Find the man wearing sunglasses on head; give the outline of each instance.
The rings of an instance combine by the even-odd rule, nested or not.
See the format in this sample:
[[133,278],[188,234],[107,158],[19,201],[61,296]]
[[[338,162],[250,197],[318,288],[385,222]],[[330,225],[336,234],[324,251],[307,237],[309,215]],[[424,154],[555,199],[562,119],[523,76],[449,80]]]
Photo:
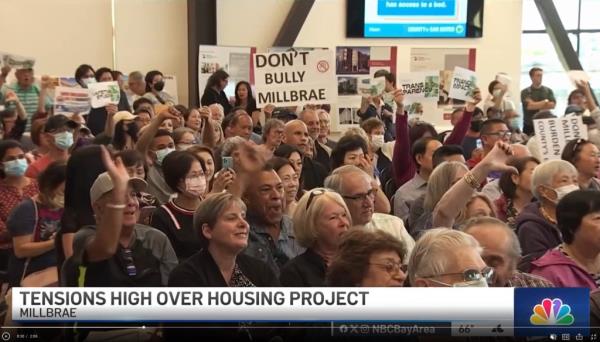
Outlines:
[[422,235],[415,245],[408,263],[408,278],[412,287],[487,287],[492,282],[494,272],[493,268],[487,266],[480,255],[482,249],[475,238],[462,232],[446,228],[438,228],[429,230]]
[[378,213],[374,213],[374,203],[377,189],[374,185],[374,181],[372,177],[359,168],[353,165],[345,165],[334,170],[330,176],[325,179],[325,187],[329,188],[337,192],[341,195],[349,210],[353,222],[354,228],[362,228],[370,231],[377,230],[383,230],[395,237],[406,245],[407,251],[409,254],[415,243],[405,228],[402,220],[396,216]]

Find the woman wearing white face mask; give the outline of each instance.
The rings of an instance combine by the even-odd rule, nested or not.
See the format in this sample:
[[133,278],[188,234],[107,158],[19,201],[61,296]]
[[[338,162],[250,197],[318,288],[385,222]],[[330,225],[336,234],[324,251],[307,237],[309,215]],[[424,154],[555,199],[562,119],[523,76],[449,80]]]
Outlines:
[[200,204],[207,189],[207,185],[204,162],[194,154],[187,151],[177,151],[169,154],[164,160],[162,166],[165,181],[177,196],[155,210],[149,225],[164,232],[169,239],[180,261],[184,260],[200,250],[201,246],[197,232],[193,226],[193,213]]
[[523,260],[523,270],[527,269],[528,263],[538,258],[546,252],[562,243],[562,236],[556,225],[556,206],[561,199],[569,193],[579,189],[578,180],[578,173],[574,166],[568,162],[561,160],[551,160],[538,165],[533,173],[531,189],[534,196],[538,201],[527,205],[516,218],[516,228],[522,250]]
[[57,255],[55,251],[55,245],[54,238],[61,225],[61,219],[64,209],[64,190],[66,175],[66,164],[62,162],[53,162],[38,177],[40,192],[36,196],[26,199],[13,209],[6,223],[13,241],[13,253],[9,261],[8,273],[10,286],[19,286],[23,278],[33,273],[57,266]]
[[[391,160],[384,153],[383,148],[385,143],[384,140],[385,127],[383,122],[377,118],[371,118],[361,122],[361,127],[366,133],[369,138],[370,147],[373,155],[376,160],[376,168],[381,176],[385,170],[391,171]],[[382,182],[385,186],[385,183],[390,177],[383,177]]]
[[5,270],[7,265],[12,246],[12,241],[6,227],[6,222],[10,213],[23,199],[32,197],[38,194],[39,191],[37,181],[26,177],[24,175],[28,165],[24,152],[20,143],[14,140],[4,140],[0,142],[0,159],[1,163],[0,182],[0,269]]

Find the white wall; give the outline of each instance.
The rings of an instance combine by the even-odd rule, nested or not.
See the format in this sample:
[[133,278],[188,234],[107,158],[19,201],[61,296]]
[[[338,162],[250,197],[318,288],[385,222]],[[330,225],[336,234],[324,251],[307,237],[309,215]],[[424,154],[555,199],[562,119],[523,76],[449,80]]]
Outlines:
[[187,0],[115,0],[116,69],[125,72],[138,70],[144,73],[156,68],[165,74],[175,75],[177,78],[179,103],[188,104],[188,76],[187,15]]
[[126,72],[137,70],[144,72],[155,69],[177,76],[179,99],[182,104],[188,104],[187,55],[187,0],[115,0],[115,10],[116,64],[113,64],[113,39],[111,11],[111,0],[2,0],[2,18],[0,22],[0,51],[4,51],[36,58],[36,75],[73,76],[77,66],[85,62],[95,67],[107,66]]
[[[506,72],[514,81],[509,90],[518,101],[519,91],[521,49],[521,24],[522,0],[485,0],[483,38],[477,39],[349,39],[345,37],[345,16],[346,0],[316,0],[308,16],[296,41],[294,46],[315,47],[331,47],[345,45],[387,46],[392,45],[398,46],[398,63],[397,68],[398,72],[409,71],[409,58],[411,48],[431,47],[442,48],[477,48],[476,68],[482,89],[487,94],[487,86],[499,71]],[[271,46],[294,0],[265,0],[260,2],[241,0],[218,0],[217,19],[218,45],[258,46],[259,50]],[[447,126],[448,122],[443,122],[441,110],[425,107],[427,120],[441,126]],[[231,25],[236,21],[246,21],[250,18],[262,18],[249,25]]]

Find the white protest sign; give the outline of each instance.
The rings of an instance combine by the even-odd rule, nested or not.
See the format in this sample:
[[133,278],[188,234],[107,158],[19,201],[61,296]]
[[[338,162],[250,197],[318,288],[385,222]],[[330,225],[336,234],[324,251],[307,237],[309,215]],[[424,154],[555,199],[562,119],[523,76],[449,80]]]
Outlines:
[[295,51],[276,53],[264,53],[254,55],[254,69],[257,104],[260,108],[268,103],[278,106],[290,106],[306,104],[329,104],[337,102],[337,97],[335,73],[335,64],[332,50],[314,50],[312,51]]
[[570,116],[566,117],[549,119],[539,119],[533,121],[537,142],[544,161],[556,159],[561,159],[562,152],[566,144],[570,141],[576,139],[587,139],[587,127],[583,122],[581,116]]
[[92,108],[97,108],[104,107],[109,104],[118,104],[120,99],[120,90],[117,81],[112,81],[110,82],[103,82],[88,84],[88,88],[90,93],[91,100],[91,104]]
[[454,68],[453,76],[451,82],[449,94],[449,98],[467,101],[472,101],[473,97],[474,91],[477,85],[477,80],[476,73],[473,71],[459,67]]
[[28,69],[33,67],[35,63],[35,59],[30,57],[21,56],[7,53],[1,53],[0,51],[0,55],[2,55],[2,62],[3,66],[8,66],[14,69]]
[[69,117],[76,113],[82,115],[88,114],[91,106],[90,101],[89,90],[84,88],[78,88],[57,86],[54,90],[54,114],[62,114]]
[[589,76],[585,71],[581,70],[571,70],[567,72],[567,73],[571,81],[575,84],[579,81],[583,81],[587,82],[591,81]]
[[369,96],[376,96],[380,95],[384,92],[385,86],[385,77],[379,77],[374,79],[368,78],[363,78],[358,81],[358,91],[360,95]]
[[430,72],[424,72],[402,73],[397,76],[397,88],[403,92],[404,98],[410,102],[419,101],[421,102],[426,101],[438,101],[439,93],[439,71],[432,71]]

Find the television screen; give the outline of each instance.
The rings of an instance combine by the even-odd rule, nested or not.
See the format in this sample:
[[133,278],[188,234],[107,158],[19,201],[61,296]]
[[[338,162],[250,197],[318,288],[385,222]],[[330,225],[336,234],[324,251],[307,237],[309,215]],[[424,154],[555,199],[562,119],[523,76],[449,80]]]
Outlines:
[[347,0],[347,37],[364,38],[477,38],[482,36],[483,26],[483,0]]

